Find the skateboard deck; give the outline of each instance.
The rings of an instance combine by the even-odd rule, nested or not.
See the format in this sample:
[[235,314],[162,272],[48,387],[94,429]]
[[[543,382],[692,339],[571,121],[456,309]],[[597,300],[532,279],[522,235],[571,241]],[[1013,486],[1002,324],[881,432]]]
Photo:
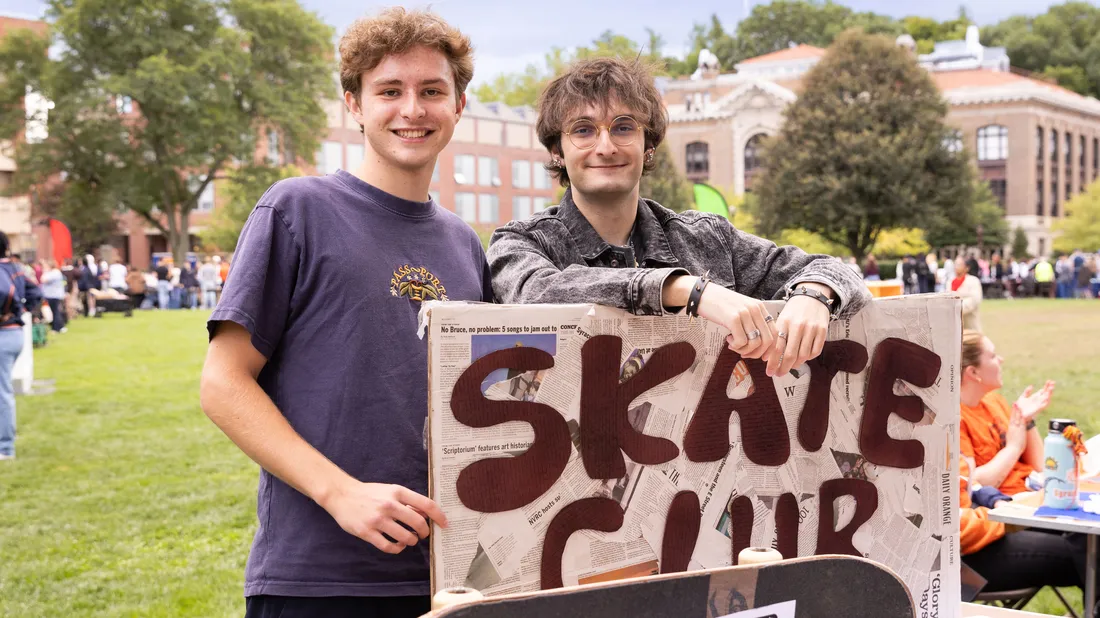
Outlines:
[[[794,617],[803,618],[914,618],[912,597],[901,580],[887,567],[865,559],[849,556],[827,555],[793,559],[780,562],[662,575],[487,598],[437,610],[428,615],[432,618],[557,618],[563,616],[597,616],[608,618],[722,618],[738,612],[794,601]],[[776,613],[760,616],[782,618],[792,615]]]

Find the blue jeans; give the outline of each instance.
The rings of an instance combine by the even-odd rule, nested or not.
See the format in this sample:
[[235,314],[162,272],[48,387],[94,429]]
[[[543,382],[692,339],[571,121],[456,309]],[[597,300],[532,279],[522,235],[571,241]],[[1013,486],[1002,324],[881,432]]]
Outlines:
[[167,280],[158,280],[157,285],[158,309],[165,310],[169,308],[169,298],[172,287],[172,283]]
[[16,420],[15,400],[12,375],[14,364],[24,345],[24,334],[22,328],[5,328],[0,330],[0,455],[15,456],[14,447]]

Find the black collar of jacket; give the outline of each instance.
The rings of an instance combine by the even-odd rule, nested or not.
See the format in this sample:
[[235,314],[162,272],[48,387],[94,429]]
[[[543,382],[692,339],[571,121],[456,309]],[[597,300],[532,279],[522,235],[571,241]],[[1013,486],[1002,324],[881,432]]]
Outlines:
[[[647,267],[674,265],[679,263],[677,257],[673,254],[665,233],[664,224],[677,215],[654,201],[643,198],[639,200],[637,217],[634,230],[635,249],[638,262]],[[575,244],[585,260],[593,260],[605,252],[611,250],[612,246],[599,235],[573,201],[571,189],[567,189],[556,212],[559,218],[569,231]]]

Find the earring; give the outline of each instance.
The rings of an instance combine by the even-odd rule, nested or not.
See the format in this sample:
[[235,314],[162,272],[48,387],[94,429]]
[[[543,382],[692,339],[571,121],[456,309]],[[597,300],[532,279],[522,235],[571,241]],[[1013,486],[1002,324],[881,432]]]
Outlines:
[[648,163],[652,163],[654,159],[654,150],[650,149],[645,152],[645,162]]

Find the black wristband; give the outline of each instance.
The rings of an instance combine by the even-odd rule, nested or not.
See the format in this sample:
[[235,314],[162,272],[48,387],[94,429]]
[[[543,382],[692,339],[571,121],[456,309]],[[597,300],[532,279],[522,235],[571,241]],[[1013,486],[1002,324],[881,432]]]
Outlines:
[[1029,420],[1026,425],[1026,429],[1029,430],[1034,429],[1036,426],[1036,422],[1033,420]]
[[702,294],[710,280],[704,277],[699,277],[688,297],[685,313],[692,317],[698,317],[698,309]]
[[788,290],[785,300],[789,300],[796,296],[806,296],[818,301],[826,306],[831,316],[835,317],[837,306],[834,300],[829,298],[821,292],[802,286],[798,286]]

